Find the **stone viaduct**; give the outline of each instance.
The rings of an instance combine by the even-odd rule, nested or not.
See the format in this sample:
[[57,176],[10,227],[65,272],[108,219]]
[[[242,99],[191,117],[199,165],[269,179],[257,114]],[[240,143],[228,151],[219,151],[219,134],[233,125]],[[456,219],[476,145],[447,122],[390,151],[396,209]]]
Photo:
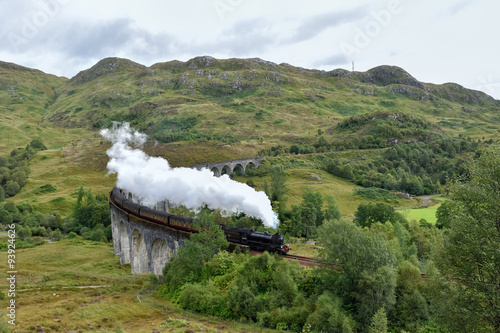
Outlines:
[[233,172],[234,172],[236,168],[241,168],[242,174],[245,174],[247,166],[251,165],[252,167],[257,168],[261,164],[264,159],[263,157],[253,157],[255,158],[240,159],[228,161],[210,163],[195,165],[191,167],[193,168],[200,169],[205,168],[209,169],[213,171],[214,175],[218,177],[224,172],[231,176]]
[[[128,211],[112,200],[110,194],[110,209],[114,251],[115,255],[120,255],[120,264],[130,264],[132,274],[151,272],[157,275],[161,275],[165,264],[169,262],[171,258],[175,257],[180,246],[184,246],[184,240],[189,238],[190,233],[148,221]],[[198,169],[207,168],[213,171],[215,176],[220,176],[223,170],[230,176],[239,165],[244,175],[247,166],[252,165],[257,168],[265,158],[249,158],[236,160],[191,166]],[[123,198],[141,206],[141,200],[132,193],[116,188],[112,193],[117,194]],[[149,208],[153,209],[158,212],[168,212],[169,205],[167,201],[162,201]]]
[[[113,244],[115,255],[120,255],[120,264],[130,264],[132,274],[150,272],[161,276],[163,268],[170,259],[176,256],[178,248],[183,245],[185,239],[189,238],[189,234],[181,230],[178,230],[150,222],[132,214],[124,210],[111,201],[110,202],[111,223],[113,238]],[[126,198],[132,198],[133,202],[140,204],[140,202],[133,194],[124,192]]]

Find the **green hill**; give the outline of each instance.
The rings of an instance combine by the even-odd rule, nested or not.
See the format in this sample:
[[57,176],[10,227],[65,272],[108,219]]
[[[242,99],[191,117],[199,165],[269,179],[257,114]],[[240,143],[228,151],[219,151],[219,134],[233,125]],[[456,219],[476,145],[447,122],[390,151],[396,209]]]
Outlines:
[[[135,128],[148,134],[152,140],[144,149],[150,154],[166,157],[173,166],[187,165],[252,156],[267,150],[295,147],[316,147],[318,152],[343,149],[377,149],[408,142],[430,141],[438,134],[448,134],[483,139],[497,138],[500,128],[500,102],[481,92],[467,89],[456,84],[437,85],[421,82],[402,69],[394,66],[380,66],[364,72],[352,72],[340,69],[329,71],[310,70],[285,64],[277,64],[259,59],[219,59],[203,56],[185,62],[177,61],[158,63],[148,67],[126,59],[106,58],[70,79],[59,77],[13,64],[0,62],[0,131],[3,139],[0,143],[0,154],[7,155],[15,148],[26,146],[33,138],[42,141],[48,149],[43,158],[63,159],[64,163],[81,167],[86,171],[79,179],[83,186],[102,188],[102,184],[94,184],[94,179],[104,176],[107,157],[104,151],[109,147],[97,133],[98,129],[111,126],[113,121],[128,121]],[[53,174],[46,182],[43,176],[50,173],[34,170],[42,179],[30,179],[19,197],[26,199],[44,183],[56,183],[62,194],[74,193],[75,182],[56,181]],[[30,165],[35,168],[50,164],[48,160],[35,159]],[[53,193],[50,200],[57,199],[58,193]],[[321,168],[321,162],[312,167]]]
[[[23,296],[18,318],[32,313],[30,320],[20,323],[24,331],[38,326],[55,330],[93,329],[123,331],[240,331],[257,330],[256,326],[240,326],[235,320],[255,320],[271,327],[300,330],[306,321],[331,324],[333,320],[347,330],[362,330],[379,321],[392,330],[441,330],[437,309],[456,311],[447,302],[435,301],[428,295],[444,286],[445,280],[429,262],[433,252],[454,229],[440,231],[432,226],[440,201],[435,195],[447,192],[449,181],[465,175],[476,180],[480,178],[467,170],[466,164],[471,157],[490,156],[476,149],[498,140],[500,129],[500,102],[483,93],[451,83],[440,85],[421,82],[399,67],[381,66],[362,72],[310,70],[256,59],[234,59],[220,60],[204,56],[184,62],[174,61],[145,66],[126,59],[107,58],[69,79],[0,61],[0,216],[2,224],[16,224],[16,261],[18,292]],[[130,277],[130,266],[120,266],[110,247],[99,242],[112,239],[107,194],[116,182],[116,176],[106,177],[107,150],[110,146],[99,133],[99,129],[111,126],[114,121],[125,121],[151,138],[143,148],[149,155],[166,157],[172,166],[184,166],[260,155],[266,157],[258,169],[234,170],[233,179],[268,193],[280,218],[279,232],[291,241],[295,254],[315,255],[321,246],[326,252],[324,268],[335,267],[328,274],[273,264],[270,256],[231,259],[225,254],[183,280],[181,289],[166,289],[153,277]],[[368,233],[340,219],[319,230],[324,219],[353,218],[363,210],[372,230]],[[259,228],[258,222],[243,215],[225,218],[215,213],[215,219],[243,227]],[[19,248],[41,244],[45,235],[56,241],[67,234],[69,239],[31,249]],[[189,312],[185,308],[231,318],[231,323]],[[248,312],[226,310],[245,299]],[[178,295],[179,307],[163,299],[167,292]],[[311,245],[301,241],[318,237],[321,244]],[[442,217],[457,212],[446,204]],[[182,206],[170,212],[189,214]],[[7,249],[7,237],[3,237],[0,248]],[[426,273],[427,287],[423,285],[421,270]],[[50,297],[52,306],[39,309]],[[202,252],[204,244],[188,251]],[[355,224],[363,225],[360,213]],[[94,242],[82,241],[75,233]],[[363,326],[354,327],[354,319]]]
[[116,120],[126,120],[155,139],[164,143],[189,140],[214,140],[227,143],[244,142],[301,142],[315,136],[318,130],[326,131],[346,116],[376,112],[395,112],[419,115],[448,130],[469,135],[493,135],[498,131],[500,102],[481,92],[469,90],[455,84],[436,85],[421,83],[399,67],[380,66],[363,73],[334,70],[329,72],[303,69],[284,64],[279,65],[258,59],[240,59],[218,60],[208,57],[198,57],[184,63],[177,61],[161,63],[146,67],[125,59],[113,58],[104,59],[91,68],[81,72],[57,89],[58,98],[49,108],[49,119],[56,124],[67,127],[101,128]]

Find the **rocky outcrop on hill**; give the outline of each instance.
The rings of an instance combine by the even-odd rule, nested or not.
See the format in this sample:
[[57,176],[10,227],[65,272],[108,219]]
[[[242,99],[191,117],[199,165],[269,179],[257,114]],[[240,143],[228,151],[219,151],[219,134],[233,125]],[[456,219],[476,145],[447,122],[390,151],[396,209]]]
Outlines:
[[416,87],[421,89],[425,89],[424,84],[420,82],[404,70],[398,67],[394,66],[380,66],[373,68],[364,73],[359,73],[359,77],[362,82],[370,83],[383,86],[394,84],[406,85]]
[[146,66],[139,64],[127,59],[118,58],[114,57],[109,57],[111,58],[106,58],[100,61],[95,65],[89,69],[80,72],[69,81],[76,84],[82,84],[87,82],[92,81],[101,76],[108,74],[122,71],[123,72],[134,69],[146,70]]

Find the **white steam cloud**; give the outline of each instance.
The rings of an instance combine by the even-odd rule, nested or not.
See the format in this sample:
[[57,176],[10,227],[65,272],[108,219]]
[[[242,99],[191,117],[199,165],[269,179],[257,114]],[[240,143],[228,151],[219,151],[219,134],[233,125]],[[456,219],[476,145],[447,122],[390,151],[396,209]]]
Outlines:
[[232,180],[226,175],[215,177],[211,170],[205,169],[199,170],[188,168],[172,168],[166,159],[158,157],[151,157],[141,150],[132,148],[131,144],[141,146],[146,142],[147,136],[131,129],[128,123],[115,123],[112,130],[104,129],[99,133],[114,144],[107,152],[110,159],[107,166],[109,173],[117,173],[117,186],[131,192],[140,197],[144,204],[149,205],[165,200],[178,205],[183,205],[189,209],[197,211],[204,205],[211,209],[220,210],[223,214],[242,213],[262,220],[266,226],[276,228],[278,223],[277,217],[272,209],[270,201],[266,194],[262,191],[258,192],[246,185]]

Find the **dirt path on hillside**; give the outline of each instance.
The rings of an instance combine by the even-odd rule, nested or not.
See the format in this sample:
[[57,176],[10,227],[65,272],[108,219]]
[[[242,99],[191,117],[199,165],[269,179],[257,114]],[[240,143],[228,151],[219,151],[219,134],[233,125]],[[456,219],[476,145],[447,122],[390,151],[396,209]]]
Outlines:
[[429,203],[431,196],[424,196],[426,197],[421,197],[423,200],[424,201],[423,206],[428,206],[429,204]]
[[429,205],[430,201],[431,198],[436,197],[442,195],[440,194],[435,194],[437,195],[425,196],[418,197],[424,200],[423,201],[423,205],[420,207],[425,207]]
[[[109,285],[98,285],[94,286],[57,286],[43,287],[43,290],[62,289],[90,289],[103,288],[107,288],[111,286]],[[42,290],[42,288],[30,288],[26,289],[17,289],[18,292],[32,291],[36,290],[37,291]]]

